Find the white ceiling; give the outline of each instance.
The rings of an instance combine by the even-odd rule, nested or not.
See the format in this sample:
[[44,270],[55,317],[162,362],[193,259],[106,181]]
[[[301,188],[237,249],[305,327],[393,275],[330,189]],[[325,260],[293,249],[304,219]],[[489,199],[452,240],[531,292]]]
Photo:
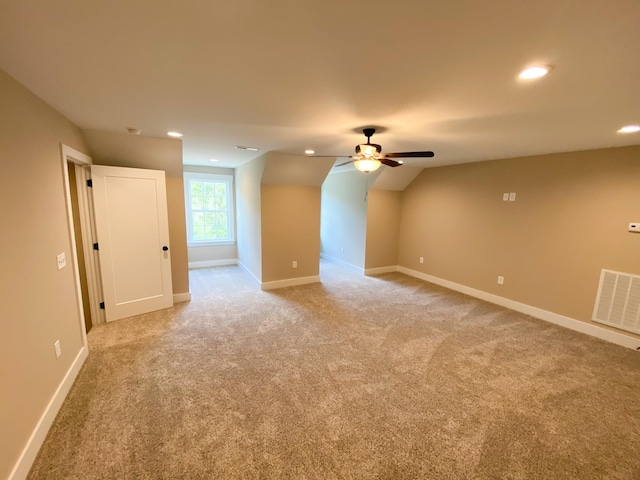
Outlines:
[[[373,138],[386,152],[433,149],[436,158],[406,160],[407,165],[427,166],[640,143],[640,134],[616,134],[620,126],[640,122],[640,0],[349,0],[298,0],[170,1],[2,0],[0,4],[0,67],[84,129],[124,132],[128,126],[142,129],[143,135],[163,136],[168,129],[183,132],[184,163],[213,165],[209,158],[219,159],[216,165],[234,167],[269,150],[301,154],[306,147],[325,155],[349,155],[364,138],[356,129],[371,125],[386,127]],[[538,63],[556,65],[552,74],[542,80],[525,82],[516,79],[521,68]],[[235,144],[260,147],[258,153],[234,150]]]

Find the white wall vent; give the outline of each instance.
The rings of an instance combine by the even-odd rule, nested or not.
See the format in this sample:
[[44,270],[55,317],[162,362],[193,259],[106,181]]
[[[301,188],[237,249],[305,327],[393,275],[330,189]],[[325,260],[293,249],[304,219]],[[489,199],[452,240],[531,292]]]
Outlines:
[[628,274],[602,269],[592,320],[624,330],[640,334],[640,275]]

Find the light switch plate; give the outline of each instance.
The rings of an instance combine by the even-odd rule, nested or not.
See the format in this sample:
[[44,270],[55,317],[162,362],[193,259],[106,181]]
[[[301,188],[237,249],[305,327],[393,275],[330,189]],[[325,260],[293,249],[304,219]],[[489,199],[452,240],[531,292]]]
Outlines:
[[65,267],[66,267],[66,256],[64,252],[57,255],[57,266],[58,270],[60,270]]
[[514,202],[516,199],[516,194],[515,192],[511,192],[510,194],[509,192],[509,201]]
[[507,192],[508,193],[503,193],[503,197],[502,200],[505,201],[509,201],[509,193]]

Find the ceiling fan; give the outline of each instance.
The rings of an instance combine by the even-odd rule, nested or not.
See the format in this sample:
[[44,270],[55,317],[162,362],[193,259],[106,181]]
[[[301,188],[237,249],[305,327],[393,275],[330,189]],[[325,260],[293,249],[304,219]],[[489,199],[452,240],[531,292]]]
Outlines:
[[403,152],[393,153],[382,153],[382,147],[377,144],[372,144],[370,140],[375,132],[375,128],[364,128],[363,132],[367,139],[367,143],[357,145],[355,149],[356,154],[349,156],[349,161],[336,166],[339,167],[353,162],[357,170],[367,173],[377,170],[383,164],[393,168],[402,165],[403,161],[393,159],[410,158],[424,158],[433,157],[434,153],[430,151]]

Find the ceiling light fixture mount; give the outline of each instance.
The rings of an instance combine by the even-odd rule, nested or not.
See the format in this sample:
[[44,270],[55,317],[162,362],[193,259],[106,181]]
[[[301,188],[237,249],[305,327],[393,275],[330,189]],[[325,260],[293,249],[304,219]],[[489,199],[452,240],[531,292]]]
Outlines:
[[357,170],[367,173],[377,170],[381,165],[380,157],[381,147],[380,145],[370,143],[371,136],[375,133],[375,129],[371,128],[364,128],[363,132],[367,139],[367,143],[356,145],[356,155],[354,158],[354,165]]
[[235,147],[233,148],[240,150],[254,151],[258,151],[259,149],[255,147],[250,147],[239,145],[235,145]]
[[141,134],[141,130],[133,127],[127,127],[127,130],[129,134],[135,135],[139,135]]
[[554,68],[553,66],[549,65],[539,65],[533,66],[528,68],[519,73],[519,78],[524,80],[528,80],[540,78],[550,73]]

